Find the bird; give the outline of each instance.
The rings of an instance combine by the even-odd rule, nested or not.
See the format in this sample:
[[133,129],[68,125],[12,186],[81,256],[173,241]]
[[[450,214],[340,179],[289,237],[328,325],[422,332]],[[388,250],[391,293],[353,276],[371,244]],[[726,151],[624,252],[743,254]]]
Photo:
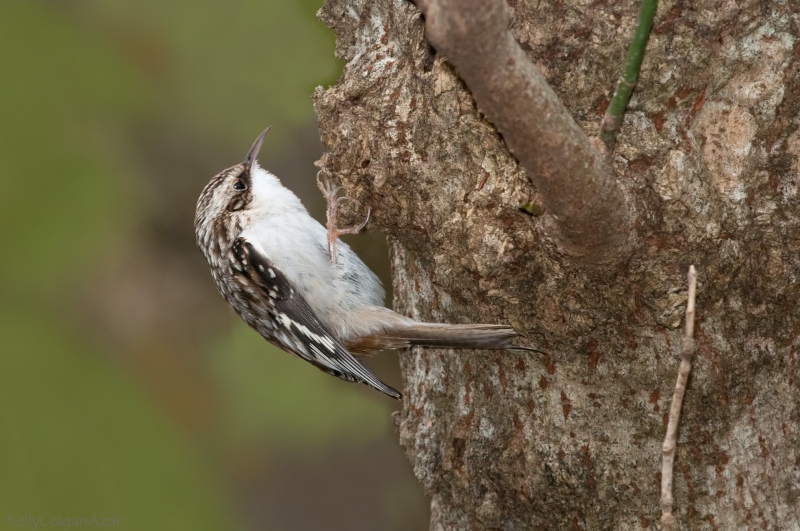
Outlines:
[[260,166],[256,159],[270,126],[257,137],[243,161],[215,175],[203,189],[198,200],[194,222],[196,241],[210,268],[213,279],[221,295],[244,321],[274,346],[302,359],[329,374],[347,381],[363,383],[396,399],[402,399],[401,393],[384,383],[359,358],[383,350],[415,346],[474,349],[515,349],[539,351],[535,348],[515,346],[511,341],[519,336],[512,327],[498,324],[451,324],[419,322],[384,307],[384,290],[379,280],[347,244],[337,241],[338,235],[359,231],[367,222],[346,230],[336,228],[337,208],[344,198],[336,196],[341,189],[317,180],[329,207],[327,228],[312,217],[295,194],[281,184],[277,177]]

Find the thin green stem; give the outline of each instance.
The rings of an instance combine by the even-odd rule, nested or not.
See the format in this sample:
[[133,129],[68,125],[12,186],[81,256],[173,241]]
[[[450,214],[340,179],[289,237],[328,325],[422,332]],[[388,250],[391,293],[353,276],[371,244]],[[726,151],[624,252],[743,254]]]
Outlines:
[[652,27],[657,5],[657,0],[642,0],[636,29],[626,57],[624,68],[602,122],[600,137],[611,150],[615,141],[616,135],[621,123],[631,95],[636,85],[646,47]]

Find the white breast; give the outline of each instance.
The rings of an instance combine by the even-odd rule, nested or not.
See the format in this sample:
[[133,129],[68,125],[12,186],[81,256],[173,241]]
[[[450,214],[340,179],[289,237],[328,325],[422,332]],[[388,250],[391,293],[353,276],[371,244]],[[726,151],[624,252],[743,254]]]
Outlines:
[[337,264],[330,263],[327,247],[327,231],[322,225],[311,217],[294,194],[280,184],[276,177],[259,168],[253,175],[253,203],[250,209],[250,222],[241,235],[261,248],[262,252],[281,270],[304,298],[320,320],[340,339],[350,337],[355,329],[362,328],[357,321],[359,313],[372,306],[383,306],[384,291],[377,277],[344,242],[337,241]]

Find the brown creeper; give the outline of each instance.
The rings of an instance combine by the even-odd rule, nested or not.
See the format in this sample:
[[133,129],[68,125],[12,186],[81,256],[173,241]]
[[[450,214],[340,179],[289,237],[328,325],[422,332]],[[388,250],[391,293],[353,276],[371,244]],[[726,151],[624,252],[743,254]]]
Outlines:
[[402,398],[401,394],[382,382],[351,353],[369,354],[380,350],[418,345],[447,348],[500,349],[524,349],[510,343],[518,334],[509,326],[485,324],[461,325],[420,323],[383,307],[384,292],[379,280],[346,244],[332,245],[340,231],[334,226],[337,201],[334,188],[325,187],[328,202],[329,230],[312,218],[295,195],[281,184],[277,177],[259,167],[255,160],[269,128],[256,139],[244,161],[216,175],[203,190],[198,201],[194,225],[198,244],[208,263],[219,291],[242,319],[271,343],[330,374],[349,381],[362,382],[395,398]]

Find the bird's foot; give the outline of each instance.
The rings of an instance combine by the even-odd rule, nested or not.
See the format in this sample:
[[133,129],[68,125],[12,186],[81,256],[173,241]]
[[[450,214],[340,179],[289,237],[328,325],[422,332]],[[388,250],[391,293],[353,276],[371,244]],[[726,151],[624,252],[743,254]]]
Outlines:
[[332,264],[336,264],[336,251],[335,249],[336,241],[340,235],[349,234],[355,234],[359,232],[367,225],[372,209],[368,209],[366,219],[360,224],[344,229],[337,228],[338,209],[341,203],[350,199],[346,196],[338,197],[338,192],[344,188],[331,184],[327,178],[321,179],[322,169],[317,174],[317,184],[325,199],[327,204],[327,241],[330,260]]

